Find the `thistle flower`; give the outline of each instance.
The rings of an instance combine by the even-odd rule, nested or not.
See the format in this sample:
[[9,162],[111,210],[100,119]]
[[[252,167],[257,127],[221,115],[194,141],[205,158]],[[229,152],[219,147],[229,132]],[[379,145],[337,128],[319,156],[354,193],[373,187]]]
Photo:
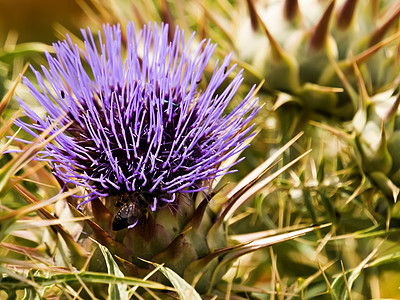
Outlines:
[[49,162],[57,176],[66,183],[77,185],[87,189],[86,199],[80,205],[98,197],[120,196],[123,207],[118,213],[121,220],[131,227],[135,226],[141,210],[156,210],[163,207],[178,205],[179,194],[185,194],[207,190],[210,180],[229,172],[232,165],[221,168],[221,162],[243,150],[243,143],[249,136],[252,126],[244,128],[259,110],[252,95],[254,87],[238,106],[224,116],[225,110],[237,91],[242,81],[242,71],[222,90],[218,90],[235,66],[229,67],[231,56],[227,56],[218,68],[218,61],[208,85],[203,91],[199,87],[204,71],[216,46],[204,39],[195,50],[191,50],[194,36],[185,44],[184,33],[177,28],[171,42],[168,38],[168,25],[146,26],[137,35],[133,23],[127,25],[126,48],[124,48],[120,25],[104,25],[96,40],[90,30],[82,30],[85,48],[79,49],[68,36],[66,40],[54,44],[55,57],[46,52],[49,68],[42,67],[42,73],[32,68],[38,83],[38,87],[25,77],[24,82],[33,96],[47,112],[44,120],[19,98],[19,101],[25,112],[34,122],[29,124],[17,119],[16,124],[35,137],[58,120],[58,124],[52,134],[56,134],[59,128],[68,125],[67,129],[57,136],[54,144],[49,144],[37,157]]

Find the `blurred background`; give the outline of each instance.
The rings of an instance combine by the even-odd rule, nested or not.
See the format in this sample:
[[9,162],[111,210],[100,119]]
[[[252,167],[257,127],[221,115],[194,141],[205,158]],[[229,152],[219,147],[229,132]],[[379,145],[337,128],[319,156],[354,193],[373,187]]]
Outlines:
[[88,24],[81,7],[75,1],[67,0],[42,0],[38,1],[30,0],[16,0],[14,1],[0,0],[0,41],[1,45],[14,42],[22,43],[31,42],[36,42],[51,43],[57,40],[55,25],[62,25],[76,32],[82,25]]

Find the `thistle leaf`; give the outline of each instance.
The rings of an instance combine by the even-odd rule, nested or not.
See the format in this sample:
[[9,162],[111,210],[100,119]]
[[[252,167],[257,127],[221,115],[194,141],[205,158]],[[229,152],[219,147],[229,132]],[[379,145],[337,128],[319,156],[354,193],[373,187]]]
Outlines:
[[320,20],[313,29],[309,40],[310,46],[313,50],[317,51],[322,50],[322,49],[326,44],[328,39],[329,33],[329,28],[331,20],[333,14],[333,10],[335,5],[335,0],[333,0],[328,6]]
[[77,272],[65,271],[68,273],[62,274],[55,274],[48,277],[38,276],[32,276],[29,281],[25,278],[16,274],[11,274],[9,270],[0,266],[0,270],[11,276],[9,277],[3,278],[0,287],[2,289],[24,289],[32,286],[41,287],[51,286],[57,284],[70,284],[75,282],[79,282],[111,284],[117,282],[121,284],[136,285],[147,288],[154,289],[171,291],[175,291],[175,289],[159,283],[132,277],[122,277],[96,272]]
[[24,57],[34,53],[43,53],[44,51],[53,52],[53,48],[50,46],[42,43],[36,42],[32,42],[30,43],[25,43],[17,44],[13,50],[12,51],[0,50],[0,60],[3,61],[11,61],[16,58],[14,57],[20,56]]
[[243,242],[241,246],[232,251],[222,258],[215,270],[212,277],[211,286],[214,281],[218,280],[218,277],[223,275],[226,271],[224,270],[238,258],[244,255],[255,251],[264,248],[291,240],[304,235],[315,230],[321,229],[331,225],[330,223],[320,225],[312,226],[305,228],[271,236],[259,238],[254,240],[248,240],[247,235],[239,236],[234,236],[239,242]]
[[12,176],[19,170],[25,166],[36,154],[40,150],[54,139],[66,129],[71,123],[71,122],[59,130],[54,134],[48,137],[47,137],[53,129],[57,127],[59,121],[61,121],[64,115],[57,120],[37,137],[33,143],[29,144],[19,153],[2,168],[0,172],[0,193],[4,192],[6,188],[11,188],[7,184]]
[[332,290],[334,299],[351,299],[351,295],[348,294],[348,290],[351,290],[355,280],[359,277],[361,273],[367,264],[378,251],[378,247],[376,247],[354,270],[345,272],[340,276],[336,278],[332,284]]
[[[113,258],[113,257],[109,250],[105,247],[99,243],[92,239],[95,243],[97,243],[103,255],[106,262],[108,273],[109,275],[113,275],[124,278],[124,274],[121,271]],[[123,299],[128,299],[127,284],[125,283],[118,283],[114,284],[109,284],[109,289],[108,291],[111,298],[112,299],[116,299],[116,300],[120,299],[125,300]]]
[[[29,64],[26,64],[21,72],[21,73],[14,82],[12,86],[9,90],[4,96],[0,102],[0,116],[2,115],[5,109],[11,98],[11,97],[15,90],[18,84],[21,82],[22,76],[28,68]],[[1,155],[1,151],[0,153]]]
[[186,300],[199,300],[203,299],[200,296],[193,287],[189,285],[186,281],[173,271],[169,268],[163,266],[156,263],[151,262],[147,262],[157,268],[165,275],[175,288],[181,299]]

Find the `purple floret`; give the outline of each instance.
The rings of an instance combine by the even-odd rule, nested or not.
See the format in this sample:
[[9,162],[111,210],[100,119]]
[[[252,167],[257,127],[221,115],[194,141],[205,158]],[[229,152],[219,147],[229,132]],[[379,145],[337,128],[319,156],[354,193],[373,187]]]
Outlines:
[[193,35],[189,42],[185,43],[183,31],[176,30],[172,41],[168,41],[168,25],[145,26],[137,36],[132,22],[127,27],[126,47],[123,46],[120,26],[105,25],[96,39],[89,29],[82,31],[84,39],[84,49],[80,49],[69,39],[54,44],[55,57],[46,52],[49,68],[42,67],[42,73],[32,69],[37,78],[38,88],[25,77],[24,82],[34,97],[47,112],[46,118],[42,118],[19,99],[21,105],[34,123],[30,125],[19,120],[15,123],[35,137],[57,120],[61,119],[52,133],[71,122],[70,126],[55,138],[55,143],[47,145],[38,155],[39,159],[49,161],[56,175],[65,182],[84,187],[88,192],[87,197],[121,195],[140,191],[148,201],[148,205],[152,210],[174,202],[178,193],[190,193],[207,189],[209,180],[227,173],[231,166],[220,168],[221,162],[242,150],[244,141],[249,137],[252,126],[244,128],[259,110],[252,95],[254,87],[238,106],[225,116],[224,111],[242,83],[242,71],[231,81],[223,91],[217,90],[236,66],[229,68],[231,55],[227,56],[218,68],[218,61],[206,90],[200,90],[198,85],[202,78],[204,70],[216,46],[205,40],[192,50]]

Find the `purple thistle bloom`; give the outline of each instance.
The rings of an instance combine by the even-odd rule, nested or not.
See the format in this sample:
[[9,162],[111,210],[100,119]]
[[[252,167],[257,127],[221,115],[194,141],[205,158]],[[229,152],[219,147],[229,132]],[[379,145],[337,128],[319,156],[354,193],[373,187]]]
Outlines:
[[42,67],[42,74],[32,68],[40,87],[36,87],[25,77],[24,82],[34,97],[48,113],[44,120],[19,99],[21,105],[34,123],[30,125],[18,119],[15,123],[35,137],[62,117],[52,134],[56,134],[58,129],[70,123],[69,127],[55,138],[55,143],[47,145],[38,155],[39,159],[49,161],[56,175],[65,182],[84,187],[88,193],[86,202],[95,197],[141,193],[146,202],[141,204],[153,210],[174,203],[179,193],[190,193],[207,189],[209,180],[227,173],[230,166],[220,169],[220,163],[243,149],[243,144],[253,126],[243,129],[259,110],[252,95],[254,87],[240,104],[227,115],[222,114],[242,83],[242,70],[219,95],[217,90],[234,68],[228,68],[232,55],[227,56],[219,68],[217,63],[207,88],[203,91],[199,89],[198,84],[216,46],[207,41],[202,41],[195,51],[190,49],[193,37],[185,44],[183,31],[176,30],[172,41],[168,41],[168,25],[154,26],[147,26],[136,36],[134,25],[130,23],[127,28],[127,40],[126,49],[122,47],[121,26],[104,25],[103,35],[99,32],[97,41],[89,30],[82,30],[84,41],[84,49],[80,49],[69,39],[54,44],[55,58],[46,52],[49,68]]

